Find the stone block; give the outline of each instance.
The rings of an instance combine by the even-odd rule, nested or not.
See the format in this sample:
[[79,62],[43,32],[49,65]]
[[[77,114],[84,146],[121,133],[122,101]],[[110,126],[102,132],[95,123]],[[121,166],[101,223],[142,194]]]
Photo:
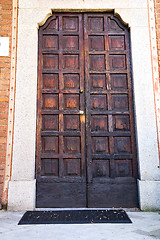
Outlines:
[[143,181],[139,180],[138,183],[139,191],[140,205],[140,209],[144,211],[156,211],[160,210],[160,181]]
[[8,210],[11,211],[17,211],[34,210],[35,208],[35,202],[36,184],[36,180],[31,180],[33,181],[10,181],[9,184],[8,204]]

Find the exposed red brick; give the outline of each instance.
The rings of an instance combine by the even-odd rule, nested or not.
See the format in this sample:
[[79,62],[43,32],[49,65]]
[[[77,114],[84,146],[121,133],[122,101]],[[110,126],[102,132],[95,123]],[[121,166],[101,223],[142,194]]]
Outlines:
[[[4,151],[0,151],[0,155],[1,157],[5,157],[6,156],[6,152]],[[1,133],[0,132],[0,134],[1,134]]]
[[2,4],[2,9],[5,10],[12,10],[12,4]]
[[8,120],[6,119],[0,119],[0,125],[3,126],[7,126],[8,122]]
[[0,102],[8,102],[8,97],[2,97],[4,96],[1,97],[0,95]]
[[12,4],[12,0],[0,0],[0,4]]
[[[8,108],[0,108],[1,110],[1,114],[4,113],[8,113]],[[0,127],[1,129],[1,125]]]
[[[6,135],[6,132],[4,131],[0,131],[0,139],[2,137],[3,138],[4,137],[5,139]],[[3,156],[5,155],[1,156],[1,152],[0,151],[0,156],[3,157],[5,157]]]
[[10,16],[11,15],[11,11],[9,10],[2,10],[4,9],[0,10],[0,15],[4,16],[5,15],[9,15]]
[[[8,115],[8,104],[9,98],[8,100],[9,93],[10,67],[11,63],[10,60],[10,56],[6,57],[0,57],[0,203],[1,201],[2,194],[4,175],[5,162],[6,152],[7,133]],[[10,43],[10,50],[11,48],[11,41],[12,21],[12,0],[0,0],[0,37],[9,37]]]
[[[0,79],[9,79],[10,75],[9,73],[4,73],[0,75]],[[1,85],[3,83],[1,82],[0,82]]]
[[160,66],[160,0],[154,0],[155,6],[155,14],[156,24],[156,28],[157,42],[158,54],[159,68]]
[[0,145],[2,143],[6,144],[6,138],[4,137],[0,137]]
[[4,85],[9,86],[9,81],[10,83],[9,79],[0,79],[0,85]]
[[[0,85],[0,91],[9,91],[9,87],[4,85]],[[1,93],[2,95],[2,92]]]
[[3,178],[4,177],[0,178],[1,182],[0,187],[0,192],[2,192],[3,188]]
[[5,163],[0,163],[0,170],[4,169],[5,165]]

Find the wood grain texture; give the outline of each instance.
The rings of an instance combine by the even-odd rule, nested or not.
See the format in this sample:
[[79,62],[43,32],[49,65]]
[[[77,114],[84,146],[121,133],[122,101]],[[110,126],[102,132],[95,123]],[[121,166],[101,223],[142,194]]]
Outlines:
[[110,13],[77,13],[73,14],[65,13],[55,13],[39,30],[39,72],[37,134],[37,206],[46,207],[75,207],[79,206],[94,207],[137,207],[137,187],[136,183],[137,173],[133,110],[130,59],[129,30],[121,24],[121,22]]

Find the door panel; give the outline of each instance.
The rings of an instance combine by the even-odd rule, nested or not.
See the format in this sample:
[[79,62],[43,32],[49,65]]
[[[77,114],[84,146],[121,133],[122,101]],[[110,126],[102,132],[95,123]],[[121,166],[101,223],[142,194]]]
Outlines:
[[133,112],[130,70],[129,56],[129,33],[119,21],[110,14],[84,14],[84,23],[85,27],[84,31],[85,61],[86,99],[86,128],[87,132],[86,137],[88,145],[87,152],[87,176],[88,178],[87,187],[88,207],[137,207],[137,201],[136,170],[133,127]]
[[86,207],[86,184],[85,157],[84,147],[85,143],[85,127],[84,116],[79,114],[84,110],[84,95],[79,92],[84,90],[84,68],[83,45],[82,15],[66,14],[54,14],[39,31],[39,76],[38,99],[37,141],[37,207]]
[[130,60],[129,31],[112,13],[97,13],[92,14],[88,13],[57,13],[48,19],[44,26],[40,27],[39,32],[39,53],[38,76],[38,97],[37,130],[36,172],[37,186],[37,207],[137,207],[137,188],[136,181],[137,175],[133,111]]

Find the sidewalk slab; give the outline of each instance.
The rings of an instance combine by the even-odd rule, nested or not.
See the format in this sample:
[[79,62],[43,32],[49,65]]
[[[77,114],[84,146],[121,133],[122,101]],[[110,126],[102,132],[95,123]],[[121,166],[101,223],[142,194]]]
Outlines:
[[153,240],[160,239],[160,212],[127,212],[133,223],[131,224],[94,224],[59,224],[37,225],[17,225],[22,216],[25,212],[10,212],[0,211],[0,240],[40,240],[44,239],[49,240],[83,240],[141,240]]

